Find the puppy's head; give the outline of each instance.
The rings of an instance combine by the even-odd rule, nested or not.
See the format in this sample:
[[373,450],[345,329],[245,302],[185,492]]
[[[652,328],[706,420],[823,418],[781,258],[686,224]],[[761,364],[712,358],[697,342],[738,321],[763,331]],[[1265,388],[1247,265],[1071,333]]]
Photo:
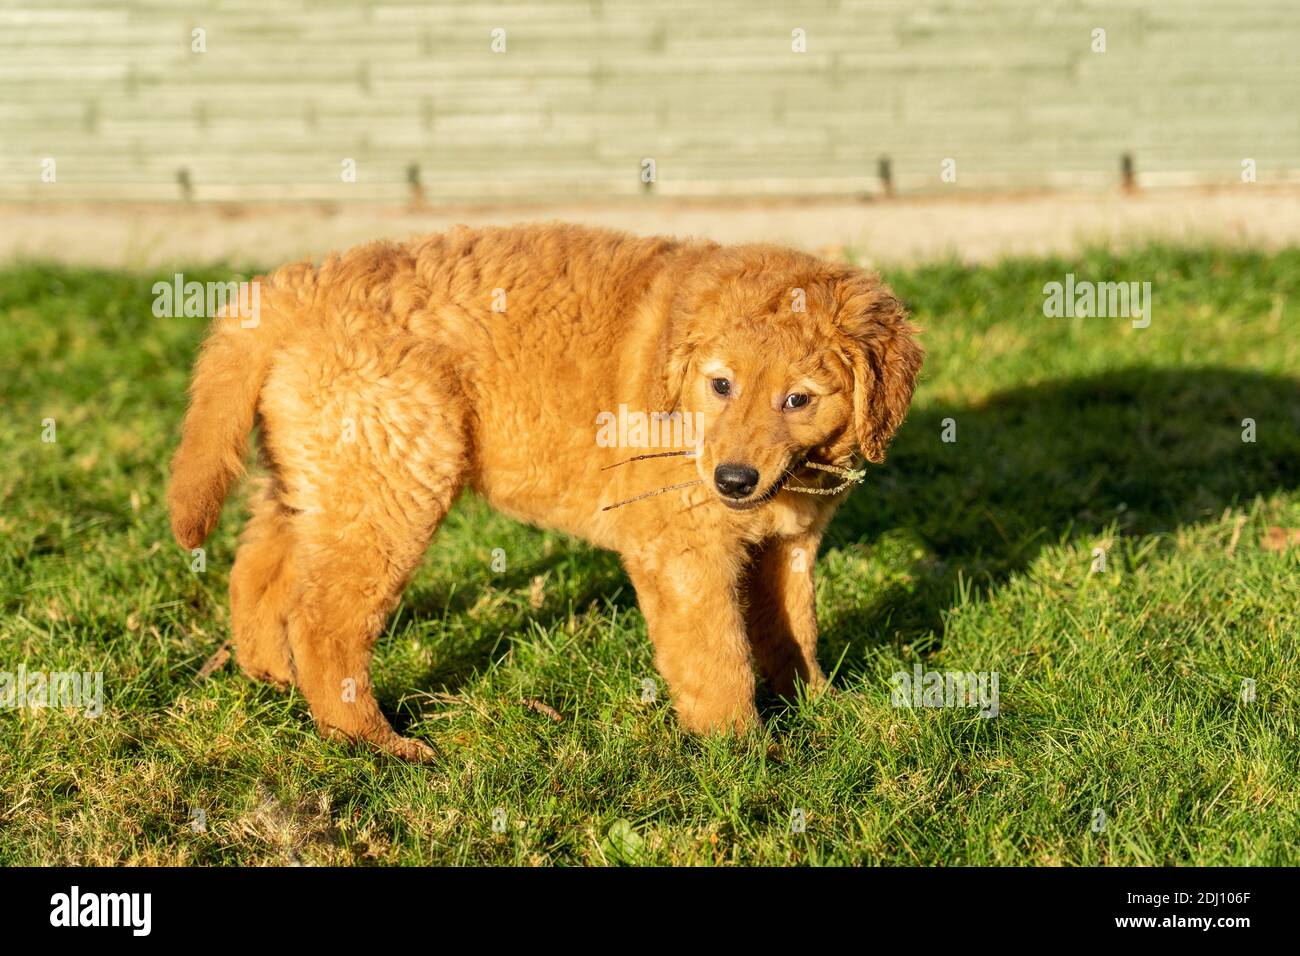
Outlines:
[[720,251],[679,290],[662,347],[664,407],[698,417],[703,437],[696,463],[700,476],[726,506],[746,510],[770,500],[804,459],[844,466],[857,454],[878,464],[907,411],[923,354],[902,305],[879,279],[856,269],[769,246],[742,246]]

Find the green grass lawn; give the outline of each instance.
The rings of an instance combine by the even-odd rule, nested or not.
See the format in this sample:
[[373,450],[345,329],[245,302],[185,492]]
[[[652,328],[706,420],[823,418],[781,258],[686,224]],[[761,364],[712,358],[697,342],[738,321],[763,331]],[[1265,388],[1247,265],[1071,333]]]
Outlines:
[[[887,274],[924,328],[929,357],[913,410],[890,455],[839,513],[817,564],[822,660],[838,692],[791,708],[767,699],[762,739],[694,740],[677,730],[660,681],[656,701],[642,702],[643,681],[655,676],[643,621],[616,558],[559,535],[517,525],[470,498],[457,504],[378,646],[375,669],[381,700],[400,728],[437,746],[441,763],[421,768],[318,738],[302,698],[247,681],[231,663],[204,680],[197,673],[228,637],[227,575],[243,510],[233,497],[199,574],[168,534],[163,490],[202,320],[152,317],[152,276],[24,265],[0,269],[0,671],[102,671],[106,709],[97,719],[62,709],[0,709],[0,863],[11,864],[514,864],[1280,864],[1300,861],[1300,546],[1266,548],[1270,528],[1300,528],[1300,249],[1274,254],[1152,247],[1120,255],[1097,249],[1070,260],[1011,260],[992,267],[937,265]],[[1127,319],[1045,319],[1042,286],[1065,277],[1152,281],[1156,303],[1151,327],[1135,330]],[[890,675],[923,668],[999,673],[1001,714],[891,707]],[[43,420],[54,419],[56,442],[42,442]],[[1255,420],[1256,441],[1242,441],[1244,418]],[[230,271],[208,270],[186,278],[230,279]],[[493,549],[505,549],[507,569],[493,571]]]

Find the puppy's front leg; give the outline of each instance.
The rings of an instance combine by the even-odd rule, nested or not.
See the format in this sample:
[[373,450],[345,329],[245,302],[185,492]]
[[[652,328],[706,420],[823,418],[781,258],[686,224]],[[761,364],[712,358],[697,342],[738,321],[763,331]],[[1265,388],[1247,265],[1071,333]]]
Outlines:
[[759,723],[754,701],[755,682],[743,615],[737,599],[738,566],[727,555],[695,552],[627,558],[627,564],[655,651],[656,666],[667,682],[681,724],[686,730],[698,733],[742,731]]
[[768,540],[754,553],[746,581],[746,617],[749,636],[759,668],[772,690],[782,697],[794,697],[797,680],[813,692],[821,691],[828,683],[816,659],[817,628],[813,568],[820,541],[820,536],[802,535]]

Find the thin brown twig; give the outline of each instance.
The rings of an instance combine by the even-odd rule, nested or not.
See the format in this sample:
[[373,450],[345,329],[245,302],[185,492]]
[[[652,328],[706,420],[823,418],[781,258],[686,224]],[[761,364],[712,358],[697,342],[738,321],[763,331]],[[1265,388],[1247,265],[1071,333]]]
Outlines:
[[[843,479],[838,485],[832,488],[818,488],[802,485],[786,485],[786,490],[816,495],[835,495],[864,480],[866,474],[865,470],[857,470],[811,461],[804,461],[798,467],[812,469],[837,475]],[[794,477],[787,468],[786,474]]]
[[703,483],[701,479],[695,480],[672,485],[652,491],[647,492],[602,508],[602,512],[612,510],[637,501],[671,491]]
[[202,666],[196,676],[196,680],[201,681],[207,680],[211,675],[223,667],[229,660],[231,655],[230,651],[231,641],[227,640],[214,652]]
[[622,465],[641,460],[671,457],[678,457],[685,456],[694,458],[696,454],[693,450],[684,450],[644,454],[635,456],[626,460],[602,467],[600,470],[605,471]]
[[534,698],[523,698],[519,702],[528,709],[546,716],[555,722],[562,722],[564,718],[561,713],[549,705],[541,701]]

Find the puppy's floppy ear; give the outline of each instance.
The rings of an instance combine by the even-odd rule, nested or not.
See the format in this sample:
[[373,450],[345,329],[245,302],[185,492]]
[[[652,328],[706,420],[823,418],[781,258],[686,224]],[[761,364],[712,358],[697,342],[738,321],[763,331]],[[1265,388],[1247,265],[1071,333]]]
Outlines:
[[681,401],[682,393],[694,350],[693,344],[687,336],[682,335],[674,339],[666,339],[661,348],[660,372],[662,376],[660,405],[662,411],[671,412],[677,410]]
[[658,376],[657,389],[658,411],[669,412],[678,410],[685,382],[696,347],[696,337],[692,330],[695,324],[690,314],[685,312],[679,306],[672,309],[659,337],[655,358],[654,373]]
[[706,341],[720,311],[719,299],[723,295],[728,278],[737,270],[734,252],[729,253],[713,242],[692,243],[681,268],[676,270],[663,325],[659,332],[653,375],[657,376],[659,410],[670,412],[679,410],[685,385],[697,352]]
[[842,336],[841,347],[846,361],[852,371],[854,428],[861,453],[869,462],[880,463],[885,460],[885,451],[908,411],[925,352],[915,338],[919,331],[907,319],[907,314],[901,303],[879,279],[855,270],[842,276],[836,284],[837,323]]

